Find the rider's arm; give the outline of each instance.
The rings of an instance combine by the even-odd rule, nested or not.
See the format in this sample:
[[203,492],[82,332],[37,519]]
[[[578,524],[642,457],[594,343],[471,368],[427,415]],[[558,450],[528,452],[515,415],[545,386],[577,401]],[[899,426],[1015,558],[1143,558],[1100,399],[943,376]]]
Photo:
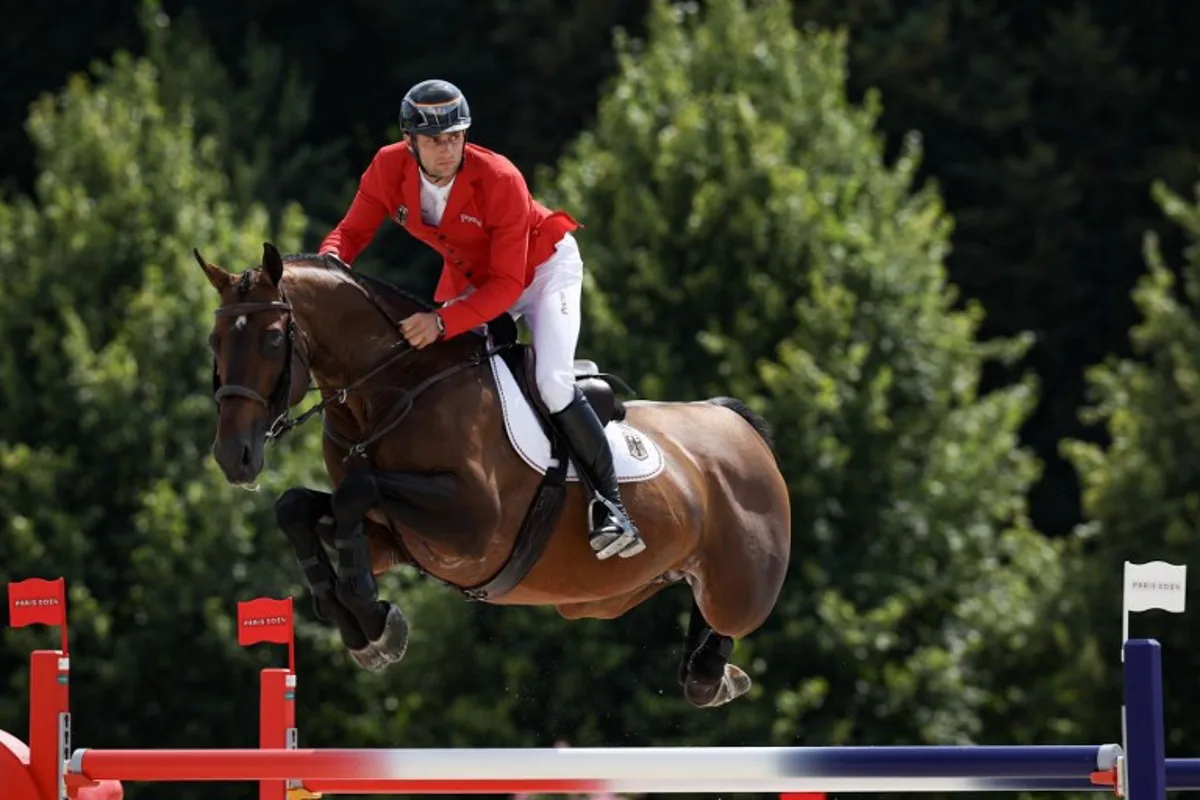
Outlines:
[[380,157],[378,153],[362,176],[354,198],[344,217],[322,242],[319,249],[320,253],[333,252],[349,266],[373,238],[379,227],[388,215],[387,206],[383,200],[384,194],[382,190],[385,179],[385,171],[380,163]]
[[489,258],[489,274],[472,293],[438,312],[445,325],[445,338],[449,338],[488,322],[509,309],[519,298],[524,288],[524,278],[530,229],[529,216],[529,194],[524,180],[519,172],[513,170],[504,172],[488,190],[488,196],[484,212],[492,230]]

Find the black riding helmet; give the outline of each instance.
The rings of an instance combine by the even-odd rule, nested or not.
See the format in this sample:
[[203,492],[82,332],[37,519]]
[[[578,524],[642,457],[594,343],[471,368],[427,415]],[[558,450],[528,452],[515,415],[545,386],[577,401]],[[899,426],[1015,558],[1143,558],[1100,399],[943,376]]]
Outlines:
[[406,93],[402,101],[399,119],[402,132],[407,135],[422,134],[433,136],[442,133],[465,130],[472,124],[468,103],[462,92],[450,82],[438,79],[429,79],[416,84]]

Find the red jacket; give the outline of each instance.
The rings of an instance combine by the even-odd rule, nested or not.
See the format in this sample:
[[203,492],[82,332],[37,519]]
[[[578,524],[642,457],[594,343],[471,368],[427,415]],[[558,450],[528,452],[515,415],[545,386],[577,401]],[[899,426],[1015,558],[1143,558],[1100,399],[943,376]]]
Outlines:
[[453,184],[439,227],[426,226],[421,217],[419,171],[406,141],[381,147],[363,174],[356,194],[342,221],[321,241],[320,252],[335,250],[345,263],[351,264],[373,238],[386,216],[443,255],[443,267],[434,298],[441,303],[459,295],[470,285],[476,289],[470,296],[440,310],[447,339],[488,321],[510,308],[532,281],[535,267],[548,259],[564,234],[581,226],[564,211],[552,212],[533,198],[520,171],[506,157],[469,142],[465,145],[463,164]]

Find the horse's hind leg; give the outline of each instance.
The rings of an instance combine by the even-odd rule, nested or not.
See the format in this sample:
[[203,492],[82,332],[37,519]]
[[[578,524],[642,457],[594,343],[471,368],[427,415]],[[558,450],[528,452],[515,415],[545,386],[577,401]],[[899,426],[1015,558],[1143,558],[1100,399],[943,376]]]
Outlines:
[[[786,485],[761,437],[746,430],[747,435],[730,443],[707,488],[706,527],[692,582],[693,602],[685,664],[681,669],[685,695],[695,706],[718,706],[748,691],[751,681],[742,670],[728,662],[735,639],[749,635],[764,623],[777,602],[788,571],[791,542],[790,501]],[[757,430],[764,424],[745,409],[737,412]]]
[[377,583],[373,572],[369,541],[364,530],[367,512],[381,500],[380,488],[374,473],[368,470],[358,470],[347,473],[333,495],[331,503],[336,526],[337,578],[334,594],[358,622],[368,641],[364,647],[351,647],[351,655],[358,664],[368,669],[377,670],[401,659],[407,647],[408,623],[398,605],[379,600]]
[[750,634],[764,622],[776,602],[786,573],[789,552],[786,527],[739,524],[730,524],[721,527],[722,533],[711,538],[693,586],[693,601],[686,647],[680,677],[687,699],[695,706],[710,707],[726,703],[749,690],[751,681],[744,671],[729,662],[735,639]]
[[732,637],[716,633],[704,618],[697,602],[693,599],[684,650],[678,669],[678,681],[683,687],[686,699],[693,705],[699,707],[712,707],[723,705],[748,691],[752,680],[738,667],[728,662],[735,642]]
[[322,546],[322,541],[331,542],[334,528],[330,493],[299,487],[286,490],[275,503],[276,522],[289,539],[311,591],[314,611],[318,619],[326,624],[333,623],[338,629],[344,644],[351,649],[362,649],[368,645],[368,638],[350,611],[335,595],[336,574],[328,555]]

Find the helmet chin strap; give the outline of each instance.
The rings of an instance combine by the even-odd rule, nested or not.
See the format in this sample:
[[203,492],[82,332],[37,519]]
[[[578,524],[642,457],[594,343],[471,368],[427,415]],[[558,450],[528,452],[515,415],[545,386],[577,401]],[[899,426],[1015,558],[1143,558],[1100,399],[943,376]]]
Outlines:
[[[416,134],[409,132],[408,137],[410,147],[410,151],[415,159],[422,174],[432,182],[436,182],[440,178],[431,174],[426,168],[421,159],[419,150],[416,140]],[[456,172],[461,170],[463,159],[460,159]],[[466,140],[466,133],[464,130],[464,143]]]

